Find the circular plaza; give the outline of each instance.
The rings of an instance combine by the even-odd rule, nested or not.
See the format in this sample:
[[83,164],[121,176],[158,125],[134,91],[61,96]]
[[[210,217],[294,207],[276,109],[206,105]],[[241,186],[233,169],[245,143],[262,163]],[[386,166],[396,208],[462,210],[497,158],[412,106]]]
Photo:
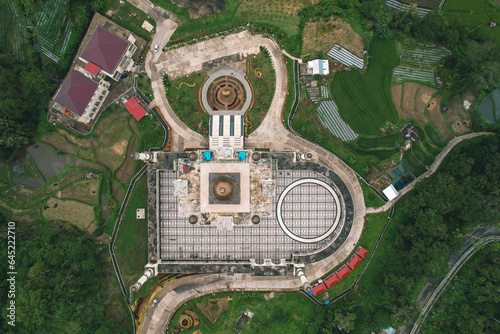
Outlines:
[[203,85],[201,93],[202,106],[209,114],[216,115],[232,114],[237,115],[243,115],[249,108],[252,102],[252,91],[250,85],[245,77],[245,73],[233,67],[220,67],[208,73],[208,78]]

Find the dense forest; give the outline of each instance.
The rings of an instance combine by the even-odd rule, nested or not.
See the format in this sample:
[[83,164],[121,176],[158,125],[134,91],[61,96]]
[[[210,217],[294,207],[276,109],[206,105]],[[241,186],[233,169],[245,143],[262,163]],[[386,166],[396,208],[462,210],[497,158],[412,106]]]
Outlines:
[[[99,294],[101,263],[107,251],[107,245],[98,245],[85,237],[83,233],[61,225],[42,222],[36,222],[28,224],[16,223],[15,230],[16,236],[15,271],[17,271],[15,284],[16,326],[13,327],[6,323],[7,308],[2,306],[2,321],[0,325],[0,333],[120,333],[124,330],[114,321],[104,318],[104,307]],[[9,282],[6,277],[8,270],[7,251],[1,253],[2,259],[0,266],[0,293],[6,302],[9,289]],[[0,216],[1,245],[7,245],[7,223],[4,216]]]
[[484,136],[464,142],[452,151],[435,174],[416,185],[410,196],[406,196],[397,204],[394,216],[378,250],[378,260],[374,259],[361,279],[356,289],[326,311],[321,323],[311,323],[312,328],[318,328],[310,333],[320,333],[323,327],[334,329],[336,324],[342,323],[357,333],[363,333],[367,328],[375,331],[390,325],[402,325],[417,314],[418,309],[414,303],[414,299],[420,287],[417,283],[427,279],[442,277],[448,269],[444,259],[451,251],[460,247],[463,236],[472,228],[480,224],[497,224],[500,213],[499,191],[500,187],[500,138],[496,136]]
[[500,283],[500,244],[494,242],[481,250],[462,267],[445,291],[427,319],[422,334],[461,333],[500,333],[500,301],[498,290]]

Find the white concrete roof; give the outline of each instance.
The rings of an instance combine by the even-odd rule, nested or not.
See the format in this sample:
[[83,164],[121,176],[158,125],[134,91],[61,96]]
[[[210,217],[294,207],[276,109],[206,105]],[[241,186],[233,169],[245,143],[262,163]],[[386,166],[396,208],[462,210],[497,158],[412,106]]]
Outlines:
[[308,68],[312,68],[313,70],[313,75],[320,74],[324,75],[328,75],[329,73],[329,65],[328,60],[314,59],[316,60],[310,61],[308,63]]
[[398,194],[398,192],[392,184],[390,186],[383,190],[384,195],[388,198],[389,201],[395,198]]

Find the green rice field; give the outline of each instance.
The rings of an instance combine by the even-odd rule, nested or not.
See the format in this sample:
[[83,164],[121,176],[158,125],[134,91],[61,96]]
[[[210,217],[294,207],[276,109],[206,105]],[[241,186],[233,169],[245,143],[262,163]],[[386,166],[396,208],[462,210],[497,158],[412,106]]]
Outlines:
[[36,29],[35,33],[36,39],[43,53],[52,60],[56,62],[60,61],[60,56],[64,53],[71,36],[71,30],[68,24],[69,20],[67,13],[68,4],[68,0],[48,0],[43,7],[43,10],[35,13],[34,17]]
[[24,62],[28,61],[28,57],[27,50],[31,47],[24,38],[24,33],[25,19],[22,13],[19,1],[0,0],[0,51],[13,54],[18,61]]
[[375,135],[380,134],[380,128],[384,128],[396,123],[399,118],[397,112],[393,103],[390,90],[393,70],[398,65],[399,61],[395,41],[375,39],[371,44],[369,52],[370,57],[367,70],[363,73],[356,69],[348,71],[340,71],[335,74],[332,85],[332,91],[334,99],[338,106],[341,117],[345,120],[354,131],[362,135]]

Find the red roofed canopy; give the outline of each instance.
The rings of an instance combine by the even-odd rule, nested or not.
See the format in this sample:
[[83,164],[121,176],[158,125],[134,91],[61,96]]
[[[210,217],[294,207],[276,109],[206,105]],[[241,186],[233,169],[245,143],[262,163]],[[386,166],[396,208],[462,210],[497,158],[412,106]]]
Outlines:
[[106,72],[112,75],[116,68],[121,58],[127,49],[130,43],[127,41],[117,36],[100,26],[98,26],[86,46],[81,55],[81,57],[87,61],[97,65]]
[[346,266],[344,266],[336,272],[336,274],[339,278],[341,280],[351,273],[352,272],[350,268]]
[[348,263],[347,265],[353,270],[362,262],[362,260],[359,256],[355,255],[354,255]]
[[314,296],[316,296],[326,291],[327,290],[325,284],[323,283],[321,283],[317,285],[312,287],[312,289]]
[[357,255],[364,259],[368,252],[367,250],[362,247],[359,247],[358,252],[357,250]]
[[87,71],[93,75],[97,75],[100,69],[100,67],[96,65],[91,62],[88,62],[84,68]]
[[134,97],[131,97],[124,105],[127,110],[131,113],[134,118],[138,121],[145,115],[146,115],[146,111],[143,108],[137,101]]
[[325,283],[328,288],[330,288],[339,282],[340,282],[340,280],[335,273],[325,280]]
[[80,116],[82,116],[92,97],[98,87],[98,83],[93,81],[79,72],[72,69],[63,82],[59,91],[53,100],[63,107]]

